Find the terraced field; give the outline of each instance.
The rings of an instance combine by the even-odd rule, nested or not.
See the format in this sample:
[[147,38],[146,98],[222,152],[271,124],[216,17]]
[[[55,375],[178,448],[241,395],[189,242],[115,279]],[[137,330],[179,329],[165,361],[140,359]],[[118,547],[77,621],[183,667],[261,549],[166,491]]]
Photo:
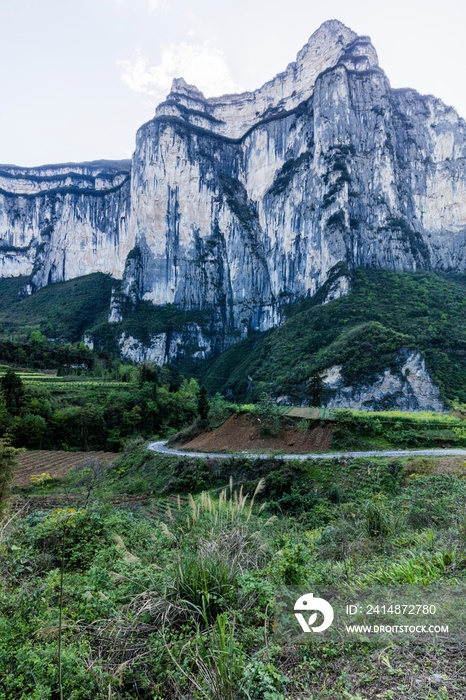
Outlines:
[[57,451],[34,450],[32,451],[21,451],[19,455],[18,462],[15,473],[14,485],[18,487],[22,487],[31,485],[31,476],[49,473],[52,478],[62,478],[73,468],[84,463],[87,459],[97,458],[110,463],[114,461],[118,455],[113,452],[79,452]]
[[[39,371],[35,371],[24,369],[17,369],[13,368],[15,372],[25,384],[35,384],[39,383],[45,385],[54,391],[64,390],[68,390],[73,387],[78,387],[85,386],[90,387],[95,386],[113,389],[116,388],[128,388],[128,382],[105,379],[99,379],[94,377],[88,378],[76,376],[68,377],[56,376],[56,370]],[[0,365],[0,378],[4,376],[11,367],[6,365]]]

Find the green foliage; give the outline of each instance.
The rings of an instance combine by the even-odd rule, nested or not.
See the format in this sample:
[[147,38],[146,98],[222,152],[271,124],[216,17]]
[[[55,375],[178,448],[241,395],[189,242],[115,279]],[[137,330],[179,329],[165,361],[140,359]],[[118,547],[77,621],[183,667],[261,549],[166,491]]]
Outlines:
[[199,671],[198,675],[202,697],[206,698],[228,700],[235,700],[243,695],[241,685],[244,661],[244,654],[235,636],[234,626],[228,621],[226,613],[217,616],[214,627],[207,638],[199,632],[196,636],[196,647],[194,659]]
[[4,362],[22,366],[26,366],[36,369],[55,369],[59,375],[89,373],[100,365],[93,353],[81,342],[73,344],[68,343],[64,345],[49,341],[37,343],[30,339],[26,341],[0,340],[0,358]]
[[0,431],[9,431],[16,446],[37,449],[99,449],[119,451],[127,439],[142,435],[146,437],[169,434],[193,422],[198,413],[199,386],[196,381],[183,379],[168,369],[142,367],[140,383],[93,381],[93,380],[61,382],[52,377],[42,376],[31,376],[26,372],[18,373],[8,370],[1,379],[3,391],[0,395]]
[[236,405],[226,401],[222,395],[217,392],[212,399],[210,403],[210,409],[208,415],[208,419],[210,427],[215,428],[219,426],[227,420],[227,418],[238,410]]
[[32,295],[21,298],[20,290],[29,281],[24,277],[0,280],[0,328],[5,338],[13,334],[19,340],[28,338],[35,346],[43,344],[42,337],[55,338],[68,342],[76,342],[81,340],[84,332],[97,323],[102,322],[108,314],[112,287],[117,283],[109,276],[98,272],[66,282],[56,283],[45,287]]
[[10,444],[8,439],[0,438],[0,522],[7,508],[16,462],[17,451]]
[[388,509],[383,499],[376,497],[366,503],[364,511],[364,525],[367,535],[372,538],[381,538],[386,537],[393,532],[394,528],[390,511]]
[[332,227],[330,226],[340,227],[345,226],[345,214],[343,210],[338,210],[340,211],[336,212],[329,217],[327,221],[327,226]]
[[308,167],[309,161],[312,155],[312,152],[304,151],[298,158],[287,160],[282,167],[276,174],[272,186],[268,189],[268,194],[275,196],[282,194],[287,189],[288,185],[292,182],[294,177],[304,168]]
[[321,376],[319,372],[316,370],[311,373],[306,391],[310,406],[321,406],[324,390],[323,381]]
[[6,373],[1,377],[0,384],[5,400],[7,410],[14,415],[18,414],[23,396],[24,396],[24,387],[23,382],[16,372],[10,369],[8,369]]
[[397,505],[406,512],[407,520],[411,527],[420,529],[433,526],[437,528],[445,528],[451,526],[455,521],[454,513],[458,511],[461,504],[465,502],[466,496],[466,485],[464,481],[448,475],[419,476],[414,475],[409,477],[407,485],[403,491],[397,498]]
[[413,553],[408,553],[397,561],[389,565],[385,564],[383,569],[368,573],[358,581],[365,584],[378,583],[388,585],[399,584],[426,585],[440,578],[455,561],[455,550],[444,550],[436,553],[422,553],[420,556]]
[[68,570],[86,568],[92,560],[102,544],[102,538],[104,534],[104,526],[99,513],[92,510],[68,508],[69,509],[58,509],[47,515],[36,527],[31,542],[32,549],[38,553],[46,553],[48,565],[52,570],[60,565],[62,551],[62,538],[63,530],[66,530],[65,566]]
[[210,408],[210,404],[208,398],[207,389],[203,386],[201,386],[199,394],[198,403],[198,413],[201,420],[207,420]]
[[281,692],[289,681],[288,677],[281,672],[271,663],[265,663],[261,661],[254,661],[246,666],[244,671],[243,682],[245,684],[248,695],[251,700],[285,700],[285,695]]
[[[239,180],[222,173],[218,179],[224,196],[229,207],[247,231],[253,234],[256,225],[258,221],[257,207],[255,202],[249,199],[247,191],[243,184]],[[256,249],[256,242],[252,236],[251,242]]]
[[333,446],[342,449],[366,447],[369,441],[374,440],[383,441],[383,446],[424,447],[430,447],[457,445],[461,446],[466,444],[466,437],[464,433],[464,422],[453,414],[428,412],[374,411],[360,411],[345,409],[338,409],[331,412],[334,421]]
[[269,394],[263,393],[260,397],[258,404],[254,408],[253,413],[256,415],[260,422],[259,436],[264,438],[271,437],[277,437],[280,429],[280,418],[282,411],[276,404],[273,399]]

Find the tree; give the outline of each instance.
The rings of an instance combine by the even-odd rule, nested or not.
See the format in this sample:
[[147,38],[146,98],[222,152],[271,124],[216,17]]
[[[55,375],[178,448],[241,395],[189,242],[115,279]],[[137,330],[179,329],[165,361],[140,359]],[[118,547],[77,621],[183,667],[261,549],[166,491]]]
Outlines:
[[271,396],[266,393],[262,393],[258,403],[255,408],[255,413],[261,422],[259,433],[260,437],[277,437],[280,429],[280,421],[281,411]]
[[309,379],[306,392],[308,396],[310,406],[320,406],[322,401],[323,385],[323,381],[321,376],[319,372],[316,370],[311,373],[311,375]]
[[20,377],[12,369],[8,369],[5,375],[0,379],[0,386],[4,394],[7,409],[14,415],[18,414],[21,405],[21,401],[24,395],[24,386]]
[[19,428],[21,443],[31,448],[40,449],[42,448],[42,442],[47,430],[47,422],[42,416],[28,413],[22,418]]
[[210,409],[210,402],[209,404],[207,389],[203,386],[201,386],[198,399],[198,411],[199,415],[202,420],[206,420]]
[[39,347],[43,349],[46,345],[47,344],[47,340],[46,336],[41,333],[40,331],[36,330],[31,332],[30,337],[29,339],[32,346]]
[[159,369],[157,365],[152,365],[145,363],[140,367],[140,386],[148,382],[157,385],[159,382]]

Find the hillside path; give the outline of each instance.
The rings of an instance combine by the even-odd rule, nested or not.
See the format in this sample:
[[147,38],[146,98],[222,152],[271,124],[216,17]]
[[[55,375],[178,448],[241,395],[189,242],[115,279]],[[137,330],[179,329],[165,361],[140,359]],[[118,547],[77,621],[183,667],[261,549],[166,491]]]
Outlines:
[[155,452],[174,456],[204,458],[219,458],[223,459],[232,458],[253,458],[255,459],[275,457],[287,460],[295,460],[341,458],[380,457],[431,456],[464,456],[466,459],[466,449],[437,449],[403,450],[367,451],[354,452],[314,453],[277,454],[271,453],[252,453],[248,452],[230,453],[209,453],[187,451],[171,449],[166,446],[167,441],[157,441],[149,444],[147,448]]

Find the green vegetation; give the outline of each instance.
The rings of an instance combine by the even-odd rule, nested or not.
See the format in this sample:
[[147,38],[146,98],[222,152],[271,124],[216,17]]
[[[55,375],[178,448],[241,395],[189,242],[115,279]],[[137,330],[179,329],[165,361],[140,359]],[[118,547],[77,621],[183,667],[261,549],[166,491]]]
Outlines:
[[296,175],[302,168],[309,167],[309,162],[312,156],[312,152],[306,151],[301,154],[298,158],[286,161],[282,167],[277,173],[273,183],[267,193],[275,196],[279,195],[285,191]]
[[[425,411],[410,412],[394,411],[367,411],[343,409],[310,408],[304,409],[309,414],[300,421],[298,416],[293,416],[294,408],[277,406],[268,394],[263,393],[257,404],[238,404],[225,400],[219,392],[211,400],[207,424],[210,429],[215,429],[227,420],[233,413],[248,412],[260,419],[259,437],[277,437],[282,429],[291,428],[306,432],[326,424],[332,431],[332,439],[331,450],[366,450],[400,448],[466,447],[466,406],[456,403],[454,412],[440,413]],[[184,436],[186,442],[192,434],[191,429]]]
[[387,449],[391,447],[404,448],[437,447],[454,447],[466,446],[466,423],[463,418],[453,414],[426,412],[403,412],[399,411],[371,412],[339,409],[332,411],[331,415],[335,426],[332,446],[338,449]]
[[6,511],[7,511],[8,499],[10,495],[11,486],[13,479],[16,454],[17,451],[11,446],[9,440],[4,438],[0,438],[0,522]]
[[[275,437],[289,423],[302,433],[324,425],[333,433],[332,450],[466,445],[466,328],[466,276],[361,270],[351,273],[351,294],[321,306],[327,291],[288,307],[286,324],[271,332],[253,335],[207,363],[182,360],[177,367],[122,364],[118,357],[118,340],[123,332],[147,344],[155,333],[179,333],[191,322],[207,328],[213,314],[121,300],[122,322],[107,323],[112,288],[118,298],[118,282],[100,274],[49,286],[29,297],[18,296],[27,279],[0,280],[0,361],[15,366],[0,365],[0,700],[132,700],[243,700],[363,700],[376,697],[415,700],[459,700],[464,697],[466,667],[455,643],[440,639],[420,645],[409,638],[310,639],[303,645],[280,642],[274,635],[277,587],[300,584],[309,592],[345,586],[363,593],[373,585],[466,586],[466,469],[457,462],[446,470],[433,459],[336,459],[287,461],[275,455],[267,459],[197,459],[155,454],[146,449],[146,441],[184,430],[186,438],[220,425],[234,412],[251,411],[260,421],[260,437]],[[339,363],[346,383],[370,381],[387,366],[398,372],[400,354],[416,349],[424,355],[430,373],[455,411],[447,414],[321,410],[292,418],[270,398],[281,394],[320,407],[323,392],[320,370]],[[74,468],[62,482],[43,471],[10,498],[14,462],[17,448],[122,451],[110,468],[96,458]],[[255,213],[241,192],[221,183],[229,205],[253,228]],[[286,162],[271,190],[280,191],[306,159]],[[334,154],[339,188],[348,178],[343,152]],[[406,243],[423,255],[414,233],[406,230]],[[90,332],[98,349],[91,352],[81,341]],[[224,395],[251,402],[241,405],[225,400]],[[342,223],[338,213],[329,218],[328,226]]]
[[[86,330],[106,320],[109,312],[111,289],[118,283],[109,276],[98,272],[90,275],[65,282],[49,285],[29,296],[21,297],[21,291],[30,280],[25,277],[5,278],[0,280],[0,338],[24,343],[29,340],[31,331],[39,331],[48,338],[71,343],[81,341]],[[0,354],[0,359],[7,360]]]
[[[15,446],[36,449],[110,450],[118,452],[129,438],[139,436],[152,437],[156,435],[165,436],[191,423],[197,418],[200,395],[200,388],[196,380],[183,380],[169,369],[149,368],[144,365],[139,369],[129,366],[119,368],[127,382],[71,378],[67,380],[57,377],[25,372],[17,373],[10,369],[6,370],[0,378],[0,433],[9,435]],[[204,404],[200,401],[200,407],[205,413],[206,407],[204,393]]]
[[[89,275],[64,282],[49,285],[28,296],[24,296],[24,289],[30,279],[25,277],[0,279],[0,361],[22,367],[30,367],[38,369],[57,369],[62,373],[88,373],[100,375],[105,370],[114,370],[119,363],[119,340],[123,332],[149,346],[154,334],[167,333],[169,341],[170,334],[182,332],[190,324],[196,323],[204,329],[204,334],[209,335],[207,328],[213,312],[203,311],[183,311],[172,305],[158,307],[147,301],[132,302],[119,296],[120,282],[100,272]],[[108,323],[112,291],[124,319],[117,323]],[[187,356],[199,350],[195,339],[190,342],[190,333],[186,335]],[[184,362],[183,369],[190,374],[200,364],[189,360]],[[92,352],[82,342],[87,334],[92,340],[96,349]]]
[[[133,443],[110,469],[89,465],[73,470],[63,483],[40,479],[22,494],[34,498],[35,509],[23,512],[0,527],[0,699],[5,700],[55,700],[61,689],[68,700],[192,699],[233,700],[337,700],[345,698],[398,698],[406,700],[460,699],[464,697],[465,665],[456,642],[440,638],[427,643],[399,635],[384,639],[364,636],[310,639],[301,645],[274,637],[275,595],[279,586],[300,585],[310,592],[345,586],[362,594],[376,585],[405,586],[409,584],[462,587],[466,582],[465,469],[459,466],[450,475],[434,474],[435,460],[335,460],[286,462],[277,457],[264,460],[186,460],[149,453],[142,443]],[[52,494],[67,493],[68,506],[53,510],[45,504]],[[146,493],[144,505],[134,506],[136,493]]]
[[396,273],[380,270],[361,269],[351,273],[351,291],[349,295],[321,305],[326,293],[326,286],[314,297],[289,307],[287,321],[276,330],[255,335],[231,348],[201,369],[200,376],[210,391],[231,391],[237,400],[256,400],[264,391],[276,396],[284,394],[299,402],[306,399],[310,390],[309,379],[317,372],[335,364],[342,365],[343,378],[349,383],[370,381],[376,373],[390,366],[396,371],[399,364],[397,357],[401,350],[419,350],[425,358],[428,370],[446,399],[466,403],[466,326],[458,320],[466,318],[466,275],[440,275],[432,273]]

